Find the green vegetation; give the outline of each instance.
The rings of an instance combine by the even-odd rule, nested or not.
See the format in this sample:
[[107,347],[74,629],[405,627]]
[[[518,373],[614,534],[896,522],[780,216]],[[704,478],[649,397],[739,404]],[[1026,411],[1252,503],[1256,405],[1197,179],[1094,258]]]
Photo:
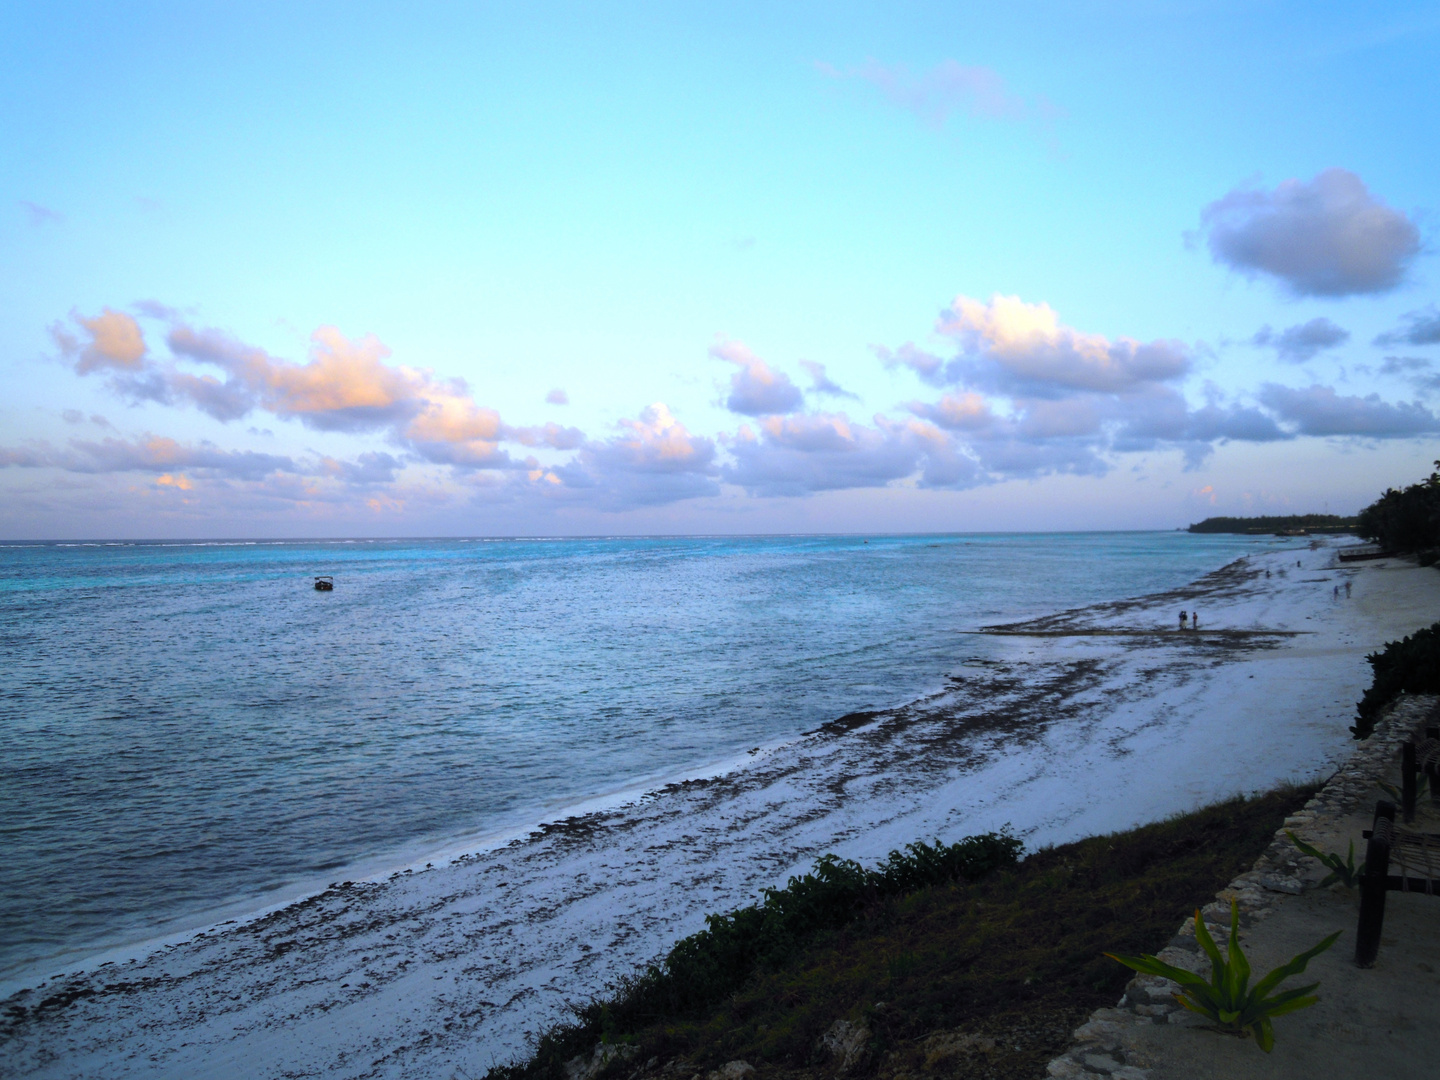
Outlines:
[[1243,517],[1212,517],[1189,526],[1188,531],[1194,533],[1275,534],[1298,530],[1323,533],[1338,533],[1353,532],[1357,530],[1357,518],[1325,514]]
[[1169,978],[1183,988],[1176,998],[1183,1007],[1209,1018],[1219,1029],[1244,1037],[1253,1036],[1260,1048],[1269,1054],[1275,1041],[1270,1020],[1313,1004],[1319,999],[1313,995],[1318,983],[1266,996],[1287,978],[1302,973],[1312,959],[1332,946],[1340,935],[1338,931],[1265,976],[1253,989],[1248,987],[1251,968],[1239,944],[1238,905],[1232,899],[1230,932],[1225,956],[1221,954],[1197,908],[1194,919],[1196,937],[1212,965],[1212,977],[1209,982],[1192,972],[1170,965],[1152,955],[1129,957],[1107,954],[1125,966],[1143,973]]
[[[1387,550],[1420,553],[1422,565],[1432,565],[1440,555],[1440,471],[1435,471],[1423,481],[1398,490],[1388,488],[1381,497],[1358,514],[1358,530],[1361,535],[1374,540]],[[1440,461],[1435,461],[1436,470],[1440,469]]]
[[[1288,789],[1251,798],[1238,798],[1163,822],[1036,852],[1017,864],[1018,843],[1005,836],[975,837],[952,847],[915,845],[871,871],[832,857],[753,907],[709,919],[709,929],[678,944],[662,964],[621,983],[610,997],[579,1008],[574,1021],[543,1034],[530,1060],[492,1070],[488,1080],[559,1080],[565,1062],[604,1041],[633,1044],[628,1063],[610,1066],[619,1075],[654,1057],[662,1065],[682,1055],[698,1071],[738,1059],[791,1075],[821,1063],[816,1042],[838,1020],[845,1019],[869,1032],[852,1075],[921,1069],[935,1053],[955,1053],[969,1076],[1011,1079],[1043,1075],[1045,1062],[1069,1046],[1070,1032],[1096,1007],[1114,1004],[1129,975],[1103,957],[1107,948],[1133,953],[1161,948],[1174,933],[1179,913],[1207,900],[1264,851],[1284,817],[1301,807],[1314,789]],[[925,1035],[960,1026],[975,1039],[927,1051]]]
[[1298,838],[1294,832],[1287,830],[1286,834],[1293,844],[1304,854],[1320,861],[1330,872],[1320,884],[1321,889],[1339,881],[1349,888],[1357,887],[1366,868],[1363,859],[1357,868],[1354,858],[1354,841],[1350,841],[1347,859],[1342,860],[1338,853],[1324,853]]
[[1399,693],[1440,693],[1440,621],[1400,640],[1387,643],[1380,652],[1371,654],[1366,657],[1373,670],[1373,681],[1357,706],[1357,722],[1350,729],[1356,739],[1363,739],[1371,735],[1382,708]]

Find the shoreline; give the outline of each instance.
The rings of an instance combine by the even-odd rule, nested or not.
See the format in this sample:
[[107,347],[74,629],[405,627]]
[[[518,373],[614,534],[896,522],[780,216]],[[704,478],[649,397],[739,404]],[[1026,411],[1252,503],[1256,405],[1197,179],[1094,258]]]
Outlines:
[[[240,1054],[253,1075],[300,1071],[333,1076],[422,1076],[454,1064],[473,1074],[518,1052],[530,1032],[699,926],[705,914],[743,904],[827,850],[868,861],[915,839],[978,833],[1011,821],[1029,846],[1112,830],[1256,785],[1320,771],[1348,751],[1351,701],[1340,701],[1399,601],[1389,588],[1340,608],[1280,565],[1299,556],[1308,573],[1382,584],[1382,570],[1422,576],[1440,599],[1440,575],[1406,566],[1331,567],[1335,544],[1250,555],[1180,590],[1046,616],[1011,627],[1062,633],[1010,638],[1002,660],[957,660],[946,688],[903,706],[846,717],[758,754],[732,756],[740,770],[689,778],[540,825],[502,845],[464,854],[448,865],[319,893],[216,934],[198,934],[140,960],[44,983],[10,997],[5,1031],[19,1075],[136,1076],[161,1071],[220,1076]],[[1205,607],[1206,627],[1247,631],[1230,639],[1168,630],[1171,607],[1179,596]],[[1256,750],[1252,718],[1273,709],[1275,685],[1299,684],[1265,755]],[[1299,661],[1316,678],[1275,667]],[[1168,633],[1134,623],[1165,618]],[[1217,781],[1216,756],[1231,763]],[[144,1044],[128,1032],[146,1026]]]

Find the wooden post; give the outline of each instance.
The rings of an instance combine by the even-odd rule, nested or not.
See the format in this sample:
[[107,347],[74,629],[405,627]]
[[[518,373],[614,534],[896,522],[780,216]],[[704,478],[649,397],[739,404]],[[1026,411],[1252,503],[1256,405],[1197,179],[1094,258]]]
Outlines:
[[1402,746],[1402,812],[1404,822],[1408,824],[1414,820],[1417,791],[1417,777],[1416,748],[1413,742],[1407,741]]
[[1357,966],[1364,968],[1372,967],[1378,953],[1383,924],[1389,864],[1396,806],[1388,801],[1381,801],[1377,804],[1372,834],[1367,846],[1365,871],[1360,880],[1360,908],[1357,932],[1355,959]]

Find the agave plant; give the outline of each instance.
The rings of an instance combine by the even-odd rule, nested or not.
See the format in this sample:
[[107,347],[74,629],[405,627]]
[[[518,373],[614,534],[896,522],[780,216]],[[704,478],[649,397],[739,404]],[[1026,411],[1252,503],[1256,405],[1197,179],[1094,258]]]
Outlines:
[[1207,1018],[1220,1030],[1243,1037],[1254,1037],[1261,1049],[1269,1054],[1274,1043],[1271,1019],[1313,1005],[1318,999],[1313,993],[1319,982],[1268,996],[1283,980],[1304,971],[1309,961],[1332,946],[1341,934],[1337,932],[1266,975],[1252,989],[1248,986],[1251,968],[1239,945],[1238,907],[1232,899],[1230,934],[1226,956],[1222,955],[1206,927],[1199,910],[1195,914],[1196,937],[1212,964],[1212,976],[1209,981],[1190,971],[1170,965],[1150,954],[1134,957],[1104,954],[1138,972],[1168,978],[1179,984],[1182,991],[1175,996],[1180,1005]]
[[1338,880],[1348,888],[1356,887],[1365,872],[1365,861],[1356,866],[1354,858],[1354,841],[1350,841],[1347,860],[1342,861],[1338,853],[1324,853],[1298,838],[1294,832],[1287,830],[1286,834],[1295,846],[1304,854],[1315,858],[1331,871],[1320,883],[1320,887],[1325,887]]

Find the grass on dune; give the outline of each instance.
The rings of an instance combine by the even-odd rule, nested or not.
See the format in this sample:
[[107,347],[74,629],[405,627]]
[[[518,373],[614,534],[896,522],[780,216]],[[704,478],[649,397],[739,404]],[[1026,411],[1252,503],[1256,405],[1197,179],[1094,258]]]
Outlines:
[[[711,920],[711,928],[675,947],[681,964],[661,965],[622,983],[611,997],[582,1008],[574,1022],[547,1032],[528,1061],[492,1070],[490,1080],[558,1080],[566,1061],[603,1041],[632,1043],[636,1051],[609,1071],[628,1076],[649,1059],[685,1058],[697,1072],[742,1058],[769,1075],[835,1072],[816,1042],[839,1018],[866,1025],[871,1034],[865,1054],[847,1076],[924,1072],[1000,1078],[1044,1076],[1045,1063],[1068,1045],[1069,1033],[1092,1009],[1114,1003],[1132,973],[1101,953],[1137,954],[1162,949],[1184,917],[1254,862],[1283,820],[1313,794],[1312,788],[1289,788],[1253,797],[1237,798],[1130,831],[1042,850],[1013,865],[992,845],[968,869],[937,882],[901,882],[893,889],[859,890],[843,913],[813,921],[771,953],[758,941],[736,940],[766,933],[755,907]],[[655,992],[668,973],[704,970],[729,963],[724,993]],[[777,892],[780,905],[802,906],[816,893],[813,874]],[[938,1045],[927,1034],[957,1027],[975,1038]],[[908,857],[899,854],[888,865],[902,867]]]

